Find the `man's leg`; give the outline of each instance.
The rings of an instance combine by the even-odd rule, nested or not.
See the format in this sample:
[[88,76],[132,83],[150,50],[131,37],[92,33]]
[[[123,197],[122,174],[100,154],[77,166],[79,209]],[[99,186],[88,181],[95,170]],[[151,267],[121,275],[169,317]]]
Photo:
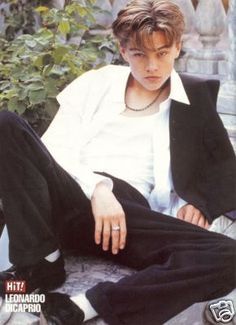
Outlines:
[[[91,215],[87,217],[85,222],[77,227],[75,223],[73,228],[78,228],[78,239],[82,236],[79,232],[89,234],[86,244],[85,251],[109,258],[119,263],[135,268],[140,271],[135,274],[124,278],[117,283],[105,282],[99,284],[86,292],[88,303],[81,302],[81,295],[71,299],[88,315],[92,315],[89,304],[91,304],[94,310],[111,325],[121,324],[134,325],[150,325],[163,323],[195,302],[213,299],[229,292],[234,288],[236,281],[235,277],[236,257],[236,241],[219,234],[210,232],[180,220],[160,214],[150,210],[145,199],[140,198],[140,194],[131,192],[127,187],[123,188],[122,181],[117,184],[114,180],[114,192],[118,197],[122,196],[121,203],[125,211],[128,231],[127,245],[125,249],[115,256],[108,252],[103,252],[100,246],[95,245],[93,239],[93,228],[94,222]],[[53,315],[59,319],[64,319],[63,305],[66,298],[66,306],[75,307],[69,303],[69,298],[49,296],[49,301],[42,308],[48,319]],[[131,199],[136,197],[135,203],[131,203]],[[117,192],[117,186],[121,185]]]
[[[236,242],[224,236],[204,230],[198,227],[174,218],[163,215],[150,210],[147,201],[136,191],[122,181],[117,181],[113,178],[114,186],[113,191],[120,200],[126,215],[128,234],[126,249],[113,256],[110,251],[104,253],[100,246],[95,245],[93,239],[93,219],[90,214],[82,225],[76,218],[73,228],[83,229],[83,233],[87,235],[85,242],[82,235],[77,237],[77,246],[85,252],[100,255],[139,270],[136,274],[124,278],[117,283],[107,282],[101,283],[86,292],[88,304],[81,300],[81,295],[72,299],[78,306],[84,310],[86,316],[86,309],[90,310],[89,303],[108,324],[146,325],[161,324],[192,304],[196,302],[210,299],[221,296],[235,287]],[[49,295],[49,299],[42,307],[44,316],[48,319],[53,316],[64,320],[64,306],[74,308],[68,297]],[[77,316],[76,312],[70,314]]]
[[[39,138],[26,122],[14,114],[6,112],[0,112],[0,197],[2,201],[4,217],[8,230],[10,242],[10,261],[21,270],[21,276],[25,276],[28,266],[37,265],[53,276],[56,263],[58,268],[58,283],[64,281],[65,276],[62,258],[59,258],[57,262],[53,263],[48,262],[43,258],[59,248],[60,234],[63,228],[65,220],[70,218],[79,211],[85,209],[89,206],[89,202],[76,182],[61,168],[57,165]],[[35,275],[42,276],[36,266]],[[48,278],[48,284],[54,284]],[[74,202],[78,202],[75,210]],[[30,290],[32,288],[29,283]],[[4,278],[5,275],[0,275]]]
[[145,208],[138,207],[127,202],[123,202],[127,220],[128,233],[127,248],[114,258],[121,263],[139,269],[136,274],[123,278],[118,283],[104,282],[87,291],[86,296],[94,308],[109,324],[150,325],[163,323],[193,303],[216,298],[229,292],[236,286],[236,241],[216,233],[212,233],[182,221],[156,213]]
[[[83,229],[82,234],[76,238],[78,247],[86,252],[106,257],[139,270],[136,274],[124,278],[117,283],[107,282],[101,283],[86,292],[88,303],[86,307],[80,296],[71,299],[81,308],[90,309],[90,303],[100,316],[111,325],[120,324],[138,325],[161,324],[195,302],[214,298],[232,290],[235,285],[236,247],[235,241],[221,235],[209,232],[198,227],[174,218],[163,215],[150,210],[147,202],[139,193],[124,182],[113,178],[114,186],[113,191],[123,206],[126,216],[128,232],[127,247],[117,255],[112,255],[110,251],[103,252],[101,247],[95,245],[93,239],[94,223],[92,215],[86,216],[86,222],[81,223],[81,219],[74,219],[72,228]],[[65,309],[71,308],[70,316],[77,316],[75,307],[68,297],[60,296],[54,296],[50,294],[42,308],[44,316],[49,320],[52,316],[59,319],[65,319]],[[86,240],[82,237],[86,233]]]

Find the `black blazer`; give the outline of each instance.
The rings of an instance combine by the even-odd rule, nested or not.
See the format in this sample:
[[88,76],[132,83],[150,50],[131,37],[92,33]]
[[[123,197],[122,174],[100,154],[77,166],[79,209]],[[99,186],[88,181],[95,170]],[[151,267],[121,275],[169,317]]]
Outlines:
[[220,215],[236,209],[236,161],[234,152],[223,124],[216,111],[216,103],[219,86],[219,81],[215,80],[208,80],[186,75],[180,75],[191,105],[186,105],[172,100],[170,111],[170,145],[171,165],[174,188],[177,194],[186,201],[201,210],[208,220],[210,222]]

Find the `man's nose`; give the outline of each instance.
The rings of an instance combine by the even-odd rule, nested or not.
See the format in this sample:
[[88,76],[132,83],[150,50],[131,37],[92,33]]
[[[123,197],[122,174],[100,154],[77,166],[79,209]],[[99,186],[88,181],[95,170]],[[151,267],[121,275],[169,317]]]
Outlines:
[[147,72],[155,72],[159,70],[159,63],[157,59],[149,59],[147,63],[147,67],[146,68]]

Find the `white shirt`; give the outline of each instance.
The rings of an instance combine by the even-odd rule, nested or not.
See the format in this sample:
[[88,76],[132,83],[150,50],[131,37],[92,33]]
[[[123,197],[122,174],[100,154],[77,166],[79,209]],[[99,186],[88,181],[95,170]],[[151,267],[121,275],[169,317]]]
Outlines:
[[[81,151],[85,144],[95,137],[99,131],[103,129],[110,122],[125,110],[124,102],[126,86],[130,71],[128,67],[110,65],[98,70],[91,70],[75,80],[60,93],[57,98],[60,104],[60,108],[49,128],[43,136],[42,139],[45,144],[58,163],[74,177],[79,183],[88,198],[90,198],[97,183],[104,180],[112,189],[112,181],[109,179],[95,173],[87,166],[81,163]],[[158,121],[159,126],[155,129],[154,136],[153,149],[155,186],[149,197],[149,202],[152,209],[168,215],[176,216],[178,209],[187,203],[176,194],[173,187],[170,163],[169,138],[169,112],[171,99],[189,105],[189,101],[180,78],[177,73],[173,70],[171,77],[171,89],[169,97],[160,106],[160,118]],[[5,269],[9,266],[8,253],[8,234],[5,226],[3,233],[0,239],[1,257],[4,253],[7,260],[3,264],[4,258],[1,258],[0,271]]]
[[[61,106],[52,123],[42,138],[45,144],[58,163],[66,170],[77,180],[87,197],[90,198],[97,183],[104,180],[112,189],[112,181],[100,175],[95,174],[91,168],[81,162],[81,151],[86,144],[92,139],[96,137],[99,131],[103,129],[119,115],[125,110],[124,100],[126,87],[130,71],[129,67],[109,65],[98,70],[91,70],[75,80],[60,93],[57,98]],[[184,103],[188,105],[189,101],[180,78],[178,74],[173,70],[171,74],[171,91],[168,99],[162,103],[160,109],[161,121],[155,131],[153,147],[154,155],[154,170],[155,186],[150,195],[149,201],[152,209],[169,215],[176,216],[176,212],[180,206],[184,205],[186,202],[177,196],[173,188],[172,178],[170,166],[169,135],[169,111],[171,100],[173,100]]]
[[90,140],[81,151],[81,163],[88,166],[95,171],[105,172],[123,180],[127,182],[134,187],[148,199],[151,191],[154,187],[154,181],[155,183],[153,165],[154,161],[153,144],[153,132],[156,127],[159,113],[156,113],[151,115],[140,117],[130,117],[122,115],[119,115],[104,128],[98,132],[97,136]]

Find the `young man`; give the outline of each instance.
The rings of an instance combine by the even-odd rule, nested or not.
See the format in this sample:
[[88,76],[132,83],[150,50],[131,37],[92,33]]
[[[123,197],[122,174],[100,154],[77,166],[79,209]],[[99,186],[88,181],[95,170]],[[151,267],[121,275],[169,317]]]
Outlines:
[[29,292],[37,288],[47,290],[60,285],[65,279],[61,247],[75,248],[78,252],[95,254],[109,258],[138,270],[136,274],[122,279],[117,283],[107,282],[99,284],[76,298],[57,293],[48,293],[42,309],[42,321],[51,324],[78,324],[99,314],[109,324],[150,325],[163,323],[194,302],[211,299],[224,295],[235,287],[236,242],[222,235],[205,230],[215,217],[235,209],[235,180],[236,172],[235,157],[225,130],[215,110],[216,97],[219,85],[217,81],[199,79],[187,76],[180,77],[174,70],[174,63],[181,49],[181,38],[184,28],[184,18],[178,7],[169,1],[134,0],[121,11],[113,24],[113,31],[120,44],[120,52],[130,67],[110,66],[86,73],[70,84],[58,97],[61,108],[43,138],[44,145],[26,123],[16,116],[5,112],[1,114],[0,165],[0,191],[10,242],[10,258],[15,268],[1,273],[2,283],[4,279],[19,278],[26,280]]

